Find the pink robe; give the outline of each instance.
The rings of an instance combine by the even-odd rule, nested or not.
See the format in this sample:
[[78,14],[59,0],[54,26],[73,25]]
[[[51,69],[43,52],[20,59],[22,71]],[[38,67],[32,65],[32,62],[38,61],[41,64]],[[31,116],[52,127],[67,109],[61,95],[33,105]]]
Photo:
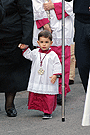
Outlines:
[[28,108],[28,109],[32,109],[41,111],[45,113],[52,114],[52,113],[55,109],[57,104],[57,95],[51,95],[45,94],[41,94],[30,92],[29,93]]

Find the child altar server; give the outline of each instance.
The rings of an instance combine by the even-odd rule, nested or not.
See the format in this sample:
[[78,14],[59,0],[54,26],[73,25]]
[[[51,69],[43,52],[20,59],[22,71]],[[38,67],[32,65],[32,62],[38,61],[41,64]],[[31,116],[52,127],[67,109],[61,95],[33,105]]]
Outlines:
[[52,117],[52,113],[55,109],[57,104],[57,94],[59,93],[58,88],[58,77],[60,77],[62,72],[61,69],[61,64],[57,54],[53,51],[52,50],[50,47],[51,46],[53,42],[52,40],[52,36],[50,32],[46,30],[42,31],[41,31],[38,36],[38,40],[37,42],[40,48],[35,49],[32,51],[26,46],[28,45],[23,44],[19,45],[20,49],[24,49],[23,52],[23,56],[27,59],[31,60],[32,61],[32,65],[30,79],[29,79],[27,91],[29,91],[28,108],[29,109],[33,109],[38,110],[44,112],[43,119],[53,118]]

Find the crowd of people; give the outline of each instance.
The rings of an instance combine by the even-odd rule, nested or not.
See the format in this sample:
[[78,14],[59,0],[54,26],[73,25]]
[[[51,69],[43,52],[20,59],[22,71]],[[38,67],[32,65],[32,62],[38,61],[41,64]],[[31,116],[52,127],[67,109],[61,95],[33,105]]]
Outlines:
[[[5,109],[7,116],[12,117],[17,117],[17,111],[15,108],[14,100],[17,92],[26,90],[29,91],[28,109],[32,109],[39,110],[44,112],[43,119],[52,118],[52,113],[55,109],[57,104],[62,105],[62,45],[62,0],[26,0],[28,1],[22,0],[12,0],[10,1],[6,0],[4,1],[0,0],[0,92],[5,92]],[[86,93],[87,88],[89,73],[89,67],[90,69],[89,60],[89,44],[90,38],[89,40],[90,11],[90,4],[89,0],[82,0],[78,0],[66,0],[65,3],[65,102],[66,100],[66,96],[70,91],[69,85],[74,84],[75,72],[75,55],[76,57],[76,61],[79,71],[80,76]],[[75,25],[74,22],[74,12],[75,14]]]

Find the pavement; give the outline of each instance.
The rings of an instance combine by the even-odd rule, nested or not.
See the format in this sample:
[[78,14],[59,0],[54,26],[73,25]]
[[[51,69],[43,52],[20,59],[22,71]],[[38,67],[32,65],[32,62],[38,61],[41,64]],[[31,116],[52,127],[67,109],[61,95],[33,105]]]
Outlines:
[[28,96],[28,92],[26,91],[22,92],[18,92],[15,99],[15,103],[18,114],[17,117],[7,117],[6,112],[5,114],[4,104],[5,100],[4,97],[4,93],[0,93],[0,109],[1,107],[0,116],[0,135],[90,135],[90,126],[84,127],[81,125],[82,121],[83,111],[84,109],[85,95],[83,87],[78,73],[78,69],[76,67],[75,74],[75,81],[73,85],[70,85],[71,91],[71,92],[67,94],[65,108],[65,122],[62,122],[61,108],[58,104],[56,110],[52,113],[53,118],[48,120],[43,120],[42,118],[43,112],[42,112],[35,110],[28,110],[27,108]]

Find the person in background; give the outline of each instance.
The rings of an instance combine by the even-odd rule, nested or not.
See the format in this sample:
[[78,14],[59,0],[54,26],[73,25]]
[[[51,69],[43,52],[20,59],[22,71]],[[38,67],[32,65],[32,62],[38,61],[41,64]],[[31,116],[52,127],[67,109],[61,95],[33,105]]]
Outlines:
[[[90,126],[90,99],[89,101],[90,97],[90,0],[74,0],[73,11],[74,9],[75,17],[75,53],[77,65],[79,71],[80,77],[82,81],[83,86],[86,94],[86,98],[85,103],[83,117],[82,122],[82,126]],[[68,0],[66,1],[70,1],[72,0]]]
[[73,12],[73,33],[72,44],[70,46],[71,53],[70,66],[70,70],[69,81],[69,85],[70,85],[74,84],[75,74],[76,61],[75,58],[75,48],[74,35],[75,34],[74,23],[75,14]]
[[[3,8],[1,0],[0,1],[0,23],[1,23],[4,17],[5,11],[4,13],[4,8]],[[1,112],[1,107],[0,110]]]
[[61,64],[59,60],[58,55],[49,47],[51,46],[53,42],[52,40],[52,36],[50,32],[46,30],[42,31],[38,34],[38,40],[37,42],[40,48],[35,49],[32,51],[26,46],[28,45],[23,44],[19,46],[23,51],[23,56],[27,59],[28,59],[32,61],[32,64],[31,73],[28,85],[27,91],[29,91],[28,108],[29,109],[33,109],[41,111],[45,112],[44,113],[43,119],[47,119],[52,118],[52,113],[55,109],[57,104],[57,94],[59,93],[58,88],[58,79],[57,77],[61,75],[62,71],[61,68]]
[[[53,51],[55,51],[59,58],[61,63],[62,63],[62,0],[49,0],[46,4],[46,0],[33,0],[34,19],[34,25],[33,40],[33,44],[34,46],[38,46],[37,42],[36,42],[38,38],[38,34],[42,29],[47,30],[51,32],[52,34],[53,39],[53,43],[51,47]],[[68,92],[70,92],[69,83],[70,63],[70,46],[72,42],[73,32],[73,3],[71,2],[65,2],[65,98]],[[61,105],[62,103],[62,85],[61,87],[62,82],[62,78],[60,78],[59,81],[59,93],[57,97],[57,103]]]
[[74,43],[72,44],[71,44],[70,48],[71,52],[71,56],[70,65],[70,70],[69,81],[69,85],[70,85],[74,84],[75,74],[75,43]]
[[[30,0],[3,0],[1,1],[5,12],[5,15],[1,23],[0,24],[0,92],[6,93],[5,94],[5,110],[7,114],[7,116],[11,117],[15,117],[17,116],[17,112],[15,108],[14,101],[16,93],[17,92],[26,90],[30,73],[30,68],[31,62],[27,60],[22,56],[22,52],[18,47],[19,44],[28,44],[31,49],[33,49],[32,41],[33,25],[33,14],[32,1]],[[0,16],[1,18],[1,14]]]
[[[84,87],[85,92],[87,91],[87,87],[89,75],[90,69],[90,0],[74,0],[73,3],[73,10],[75,14],[75,53],[77,66],[79,71],[80,77],[82,81],[82,83]],[[72,0],[65,0],[69,2],[70,1]]]

